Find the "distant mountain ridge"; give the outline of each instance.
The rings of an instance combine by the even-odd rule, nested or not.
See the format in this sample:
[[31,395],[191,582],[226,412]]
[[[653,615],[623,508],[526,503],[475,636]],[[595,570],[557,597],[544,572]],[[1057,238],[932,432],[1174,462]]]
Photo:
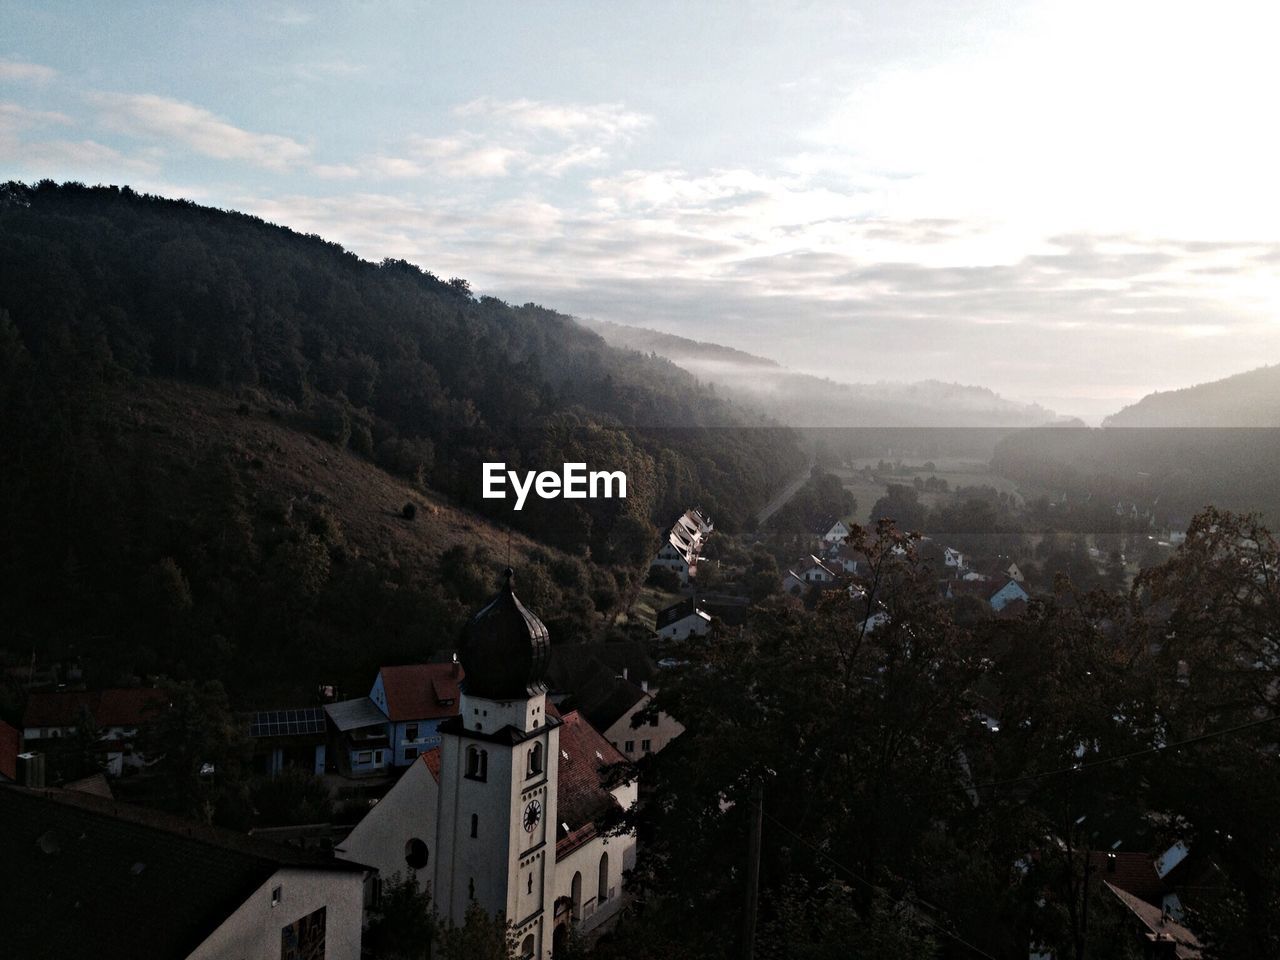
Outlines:
[[1221,379],[1176,390],[1152,393],[1105,419],[1102,425],[1111,427],[1280,427],[1280,365],[1269,365]]
[[790,370],[773,360],[719,344],[698,341],[649,329],[578,317],[576,321],[603,337],[611,345],[662,356],[738,402],[757,408],[789,425],[811,427],[1031,427],[1049,425],[1060,419],[1053,411],[1039,405],[1008,400],[988,388],[939,381],[847,383]]

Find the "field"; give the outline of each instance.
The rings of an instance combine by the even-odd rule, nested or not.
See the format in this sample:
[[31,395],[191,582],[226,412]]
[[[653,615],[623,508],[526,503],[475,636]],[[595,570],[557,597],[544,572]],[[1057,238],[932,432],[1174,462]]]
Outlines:
[[[938,457],[931,461],[936,469],[924,470],[922,461],[904,462],[901,472],[880,472],[876,469],[882,458],[871,457],[853,460],[852,466],[846,465],[831,470],[857,500],[856,521],[863,523],[869,522],[871,510],[877,500],[884,495],[886,486],[892,483],[912,485],[916,476],[925,481],[930,475],[947,482],[948,488],[989,486],[1022,499],[1016,484],[1004,477],[992,472],[985,461],[952,457]],[[945,498],[943,494],[921,492],[920,501],[932,509]]]

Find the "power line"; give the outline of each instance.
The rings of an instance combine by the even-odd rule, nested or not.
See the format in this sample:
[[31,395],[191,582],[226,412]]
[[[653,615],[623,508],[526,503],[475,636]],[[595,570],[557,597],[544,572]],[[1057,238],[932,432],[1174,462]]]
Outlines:
[[1110,757],[1096,759],[1053,770],[967,785],[959,785],[937,790],[899,795],[900,799],[914,799],[950,793],[958,790],[966,792],[1030,783],[1056,776],[1084,771],[1167,751],[1233,734],[1275,722],[1280,719],[1280,714],[1172,742],[1140,749]]
[[[874,892],[886,897],[899,906],[904,902],[900,899],[896,898],[887,890],[861,876],[855,871],[806,839],[777,818],[768,813],[762,814],[788,834],[855,880]],[[912,914],[924,924],[976,954],[989,960],[997,960],[993,956],[919,911]]]

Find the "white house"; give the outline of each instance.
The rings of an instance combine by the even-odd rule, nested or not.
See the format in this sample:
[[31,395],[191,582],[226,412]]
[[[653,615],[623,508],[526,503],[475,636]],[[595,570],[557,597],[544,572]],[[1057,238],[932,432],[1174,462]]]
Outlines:
[[430,879],[434,905],[445,919],[460,923],[472,902],[512,923],[519,956],[547,960],[573,924],[588,930],[610,918],[622,905],[622,872],[634,865],[635,837],[599,835],[596,819],[616,807],[628,807],[636,798],[636,784],[605,779],[610,768],[625,769],[622,755],[575,712],[562,716],[548,700],[543,680],[550,653],[550,640],[544,624],[517,599],[509,570],[503,591],[468,622],[459,655],[466,672],[460,695],[461,714],[440,724],[441,745],[418,761],[339,846],[340,856],[371,863],[385,873],[413,871],[419,880]]
[[23,719],[23,737],[29,743],[63,738],[75,735],[82,717],[88,716],[98,730],[99,746],[107,774],[121,776],[125,767],[141,767],[146,761],[134,748],[141,731],[159,717],[167,702],[167,695],[160,689],[139,687],[134,688],[113,688],[97,691],[32,691],[29,695]]
[[713,529],[711,521],[698,509],[690,509],[677,519],[669,532],[666,540],[651,563],[651,567],[669,569],[676,573],[682,585],[687,585],[691,578],[695,577],[700,551]]
[[954,548],[950,547],[946,547],[943,552],[944,558],[944,563],[946,567],[958,570],[964,569],[964,558],[962,553]]
[[809,525],[810,533],[814,536],[817,543],[817,549],[821,550],[831,545],[837,544],[846,540],[851,532],[849,526],[841,519],[833,515],[829,515],[813,519]]
[[666,639],[675,640],[686,639],[692,636],[705,636],[711,630],[711,616],[697,605],[695,598],[688,598],[658,612],[656,618],[656,633]]
[[103,955],[182,960],[311,958],[360,960],[366,866],[273,843],[82,792],[0,787],[0,848],[5,851],[6,890],[5,911],[23,922],[5,925],[6,955],[87,958]]

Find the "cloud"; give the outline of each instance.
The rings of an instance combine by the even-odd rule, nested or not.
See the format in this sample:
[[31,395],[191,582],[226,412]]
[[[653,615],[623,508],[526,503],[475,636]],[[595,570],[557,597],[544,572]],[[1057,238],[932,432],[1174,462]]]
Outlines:
[[544,102],[527,99],[503,100],[491,97],[482,97],[456,107],[453,112],[459,117],[482,120],[499,126],[567,139],[611,143],[633,136],[651,125],[652,118],[616,103],[586,105]]
[[311,148],[282,135],[251,132],[237,127],[202,108],[185,102],[152,94],[94,93],[88,97],[99,110],[98,119],[105,127],[119,133],[186,148],[215,159],[242,161],[273,170],[289,169],[307,159]]
[[57,71],[50,67],[10,58],[0,58],[0,82],[47,82],[57,76]]
[[0,135],[15,133],[20,130],[53,125],[69,125],[73,122],[70,117],[60,112],[35,110],[10,102],[0,102]]
[[[467,127],[436,136],[416,135],[405,138],[395,151],[371,154],[345,165],[372,179],[401,179],[440,176],[452,179],[490,180],[518,176],[560,178],[582,167],[601,167],[610,161],[612,148],[624,144],[652,124],[652,118],[616,104],[563,104],[521,99],[508,101],[484,96],[454,108],[452,115],[465,122]],[[335,175],[328,167],[323,175]]]

